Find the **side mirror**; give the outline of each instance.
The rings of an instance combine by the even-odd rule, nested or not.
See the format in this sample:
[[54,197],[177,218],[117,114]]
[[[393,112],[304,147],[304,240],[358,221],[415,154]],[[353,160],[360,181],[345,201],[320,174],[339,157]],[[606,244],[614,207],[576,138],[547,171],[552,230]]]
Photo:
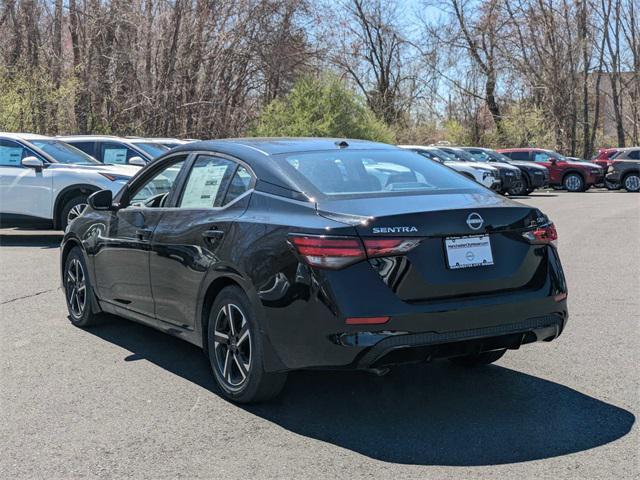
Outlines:
[[94,193],[88,198],[88,203],[92,209],[100,211],[110,210],[113,209],[113,195],[111,190],[104,189]]
[[139,156],[134,156],[129,159],[128,163],[131,165],[144,167],[145,166],[147,162]]
[[552,157],[550,159],[550,163],[554,165],[557,164],[558,160],[556,158]]
[[28,168],[32,168],[36,170],[36,172],[41,172],[44,167],[44,162],[40,159],[34,156],[30,156],[23,158],[21,161],[21,165]]

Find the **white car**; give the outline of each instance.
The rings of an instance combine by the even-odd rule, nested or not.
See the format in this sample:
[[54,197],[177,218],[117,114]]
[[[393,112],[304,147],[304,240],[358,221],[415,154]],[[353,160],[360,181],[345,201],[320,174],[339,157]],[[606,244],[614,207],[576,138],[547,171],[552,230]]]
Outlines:
[[108,189],[115,194],[141,168],[127,165],[117,166],[103,165],[81,151],[56,138],[32,134],[4,133],[0,131],[0,223],[4,226],[37,225],[46,226],[64,230],[71,221],[81,214],[86,206],[88,196],[99,190]]
[[475,163],[458,161],[454,160],[450,155],[436,147],[429,146],[407,145],[399,145],[400,148],[412,150],[431,160],[437,161],[451,168],[485,186],[492,189],[496,189],[500,186],[500,181],[498,177],[497,171],[494,167],[482,165],[476,165]]
[[134,137],[129,138],[104,135],[76,135],[72,136],[60,136],[56,137],[64,142],[74,146],[104,164],[119,165],[123,165],[127,164],[131,165],[142,166],[158,157],[168,151],[168,147],[159,142],[151,141],[149,139]]

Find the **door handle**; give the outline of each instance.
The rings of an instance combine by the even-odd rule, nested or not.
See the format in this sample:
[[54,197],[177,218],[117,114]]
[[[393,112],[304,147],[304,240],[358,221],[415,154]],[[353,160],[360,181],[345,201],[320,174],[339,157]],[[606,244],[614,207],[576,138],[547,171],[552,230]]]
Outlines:
[[215,229],[211,229],[206,231],[202,234],[205,239],[212,240],[217,240],[221,239],[224,235],[224,231]]
[[150,229],[137,229],[136,232],[136,238],[142,241],[147,241],[149,240],[151,236],[153,231]]

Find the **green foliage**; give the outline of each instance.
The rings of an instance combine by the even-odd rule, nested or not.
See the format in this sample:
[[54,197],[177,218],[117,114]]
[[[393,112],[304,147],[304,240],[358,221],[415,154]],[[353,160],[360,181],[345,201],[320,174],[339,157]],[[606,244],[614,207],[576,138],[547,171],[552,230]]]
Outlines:
[[20,70],[13,72],[0,68],[0,131],[18,131],[44,133],[57,133],[61,130],[69,129],[69,125],[73,123],[73,82],[69,80],[63,81],[58,88],[44,70],[32,71],[26,71]]
[[324,77],[320,79],[307,78],[297,81],[290,93],[285,98],[273,100],[262,112],[252,133],[257,136],[282,136],[333,137],[366,139],[389,143],[394,143],[394,133],[368,109],[360,98],[345,87],[339,79],[332,77]]
[[524,147],[555,148],[552,131],[542,109],[533,106],[520,103],[511,104],[504,112],[502,122],[502,133],[500,136],[496,130],[486,136],[486,145],[494,148],[507,147]]

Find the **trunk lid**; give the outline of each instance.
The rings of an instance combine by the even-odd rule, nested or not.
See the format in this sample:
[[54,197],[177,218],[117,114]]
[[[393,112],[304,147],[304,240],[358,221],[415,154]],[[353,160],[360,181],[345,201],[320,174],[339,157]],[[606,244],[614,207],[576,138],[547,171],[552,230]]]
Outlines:
[[[374,198],[324,201],[318,204],[318,214],[337,220],[336,214],[345,216],[342,221],[351,221],[361,238],[416,237],[422,239],[418,246],[403,255],[370,259],[370,263],[389,287],[404,301],[417,302],[454,297],[480,295],[529,287],[539,276],[539,271],[544,265],[540,246],[531,245],[522,237],[522,231],[547,220],[540,211],[493,194],[477,193],[434,194],[411,196],[390,196]],[[452,257],[451,238],[480,237],[484,241],[489,240],[493,264],[463,268],[452,266],[448,258]]]

